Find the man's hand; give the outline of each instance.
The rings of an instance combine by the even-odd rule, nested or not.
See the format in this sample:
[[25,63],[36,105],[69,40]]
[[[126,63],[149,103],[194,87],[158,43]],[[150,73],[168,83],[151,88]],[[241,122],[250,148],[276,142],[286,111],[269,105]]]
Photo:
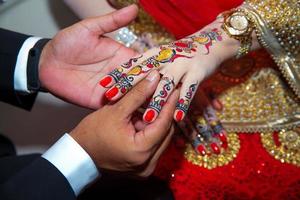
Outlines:
[[137,6],[133,5],[107,15],[88,19],[79,22],[59,32],[44,48],[41,56],[40,63],[39,75],[42,86],[55,95],[67,101],[89,108],[98,108],[104,105],[103,100],[104,89],[97,85],[101,77],[113,69],[117,65],[127,60],[131,57],[135,55],[134,51],[109,38],[102,35],[127,25],[136,17],[137,11]]
[[172,94],[170,98],[166,103],[161,113],[155,122],[150,124],[144,123],[141,117],[138,119],[134,113],[153,93],[159,81],[160,77],[158,71],[153,71],[148,77],[141,82],[135,87],[123,98],[118,102],[113,105],[106,105],[101,109],[91,114],[81,121],[81,122],[70,134],[88,153],[92,158],[98,167],[106,169],[132,173],[142,177],[147,177],[152,173],[160,156],[167,146],[171,139],[173,133],[172,122],[173,114],[175,110],[176,101],[179,95],[177,90]]

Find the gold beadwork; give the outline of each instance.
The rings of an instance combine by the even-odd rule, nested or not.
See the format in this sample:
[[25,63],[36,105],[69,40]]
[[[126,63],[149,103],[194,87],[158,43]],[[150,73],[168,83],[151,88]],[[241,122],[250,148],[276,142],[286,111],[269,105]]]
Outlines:
[[295,165],[299,167],[300,167],[300,133],[294,129],[294,130],[285,131],[285,130],[280,131],[278,135],[281,145],[277,146],[273,138],[273,134],[271,133],[261,133],[261,140],[263,145],[270,155],[271,155],[276,159],[282,162],[283,163],[287,163]]
[[229,131],[244,132],[253,132],[260,131],[264,132],[285,129],[289,129],[300,125],[300,104],[298,100],[279,77],[279,73],[270,68],[264,68],[255,73],[249,80],[225,91],[219,98],[223,105],[223,110],[217,114],[225,129]]
[[226,150],[225,151],[222,147],[221,152],[219,155],[208,152],[208,154],[204,156],[197,154],[190,144],[187,145],[184,155],[187,160],[192,163],[199,166],[209,169],[211,169],[229,164],[234,158],[236,158],[238,151],[239,153],[240,145],[240,141],[237,133],[228,133],[228,146]]
[[257,37],[260,43],[270,54],[278,66],[283,75],[287,80],[289,84],[298,97],[300,98],[300,0],[290,0],[286,1],[282,0],[267,0],[263,1],[257,0],[247,0],[242,7],[242,8],[254,22]]

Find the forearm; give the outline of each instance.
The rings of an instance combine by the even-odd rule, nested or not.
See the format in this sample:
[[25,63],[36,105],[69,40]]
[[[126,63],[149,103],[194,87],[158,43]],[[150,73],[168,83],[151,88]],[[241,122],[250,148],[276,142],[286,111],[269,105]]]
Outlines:
[[108,2],[104,0],[88,0],[90,1],[82,0],[64,0],[64,1],[73,11],[78,17],[82,19],[90,17],[93,17],[106,14],[111,12],[115,10],[114,8],[110,6]]

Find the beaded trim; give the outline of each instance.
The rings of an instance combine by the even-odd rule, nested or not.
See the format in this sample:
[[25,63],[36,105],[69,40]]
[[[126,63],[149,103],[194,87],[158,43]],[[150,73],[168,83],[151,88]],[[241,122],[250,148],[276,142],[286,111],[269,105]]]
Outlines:
[[264,1],[252,0],[248,0],[242,7],[246,13],[255,23],[257,37],[260,43],[271,55],[273,59],[279,67],[280,70],[297,96],[300,98],[300,45],[299,41],[300,35],[300,6],[297,0],[284,1],[280,0],[270,0]]

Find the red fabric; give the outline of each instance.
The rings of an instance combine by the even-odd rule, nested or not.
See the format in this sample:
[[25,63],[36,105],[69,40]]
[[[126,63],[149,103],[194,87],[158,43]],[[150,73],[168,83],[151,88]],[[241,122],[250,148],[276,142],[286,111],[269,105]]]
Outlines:
[[149,13],[159,23],[164,27],[177,38],[181,38],[193,33],[215,20],[216,16],[223,11],[236,7],[242,3],[242,0],[140,0],[139,2],[143,9]]
[[[261,143],[259,134],[240,134],[241,148],[237,157],[228,165],[209,170],[192,164],[183,157],[183,149],[173,142],[170,147],[161,160],[155,173],[159,177],[169,181],[169,184],[177,200],[220,199],[287,199],[291,200],[296,199],[300,199],[300,169],[293,165],[280,163],[267,153]],[[214,20],[219,13],[223,11],[237,6],[241,4],[243,0],[139,0],[141,6],[163,26],[177,38],[181,38],[197,31]]]
[[159,177],[168,181],[176,200],[216,200],[227,199],[234,200],[238,199],[273,200],[280,200],[284,199],[293,200],[300,199],[300,169],[294,165],[288,164],[284,164],[270,156],[261,143],[259,134],[239,134],[241,147],[237,157],[230,164],[210,170],[192,164],[183,157],[183,150],[182,145],[177,145],[174,141],[160,161],[155,174]]

